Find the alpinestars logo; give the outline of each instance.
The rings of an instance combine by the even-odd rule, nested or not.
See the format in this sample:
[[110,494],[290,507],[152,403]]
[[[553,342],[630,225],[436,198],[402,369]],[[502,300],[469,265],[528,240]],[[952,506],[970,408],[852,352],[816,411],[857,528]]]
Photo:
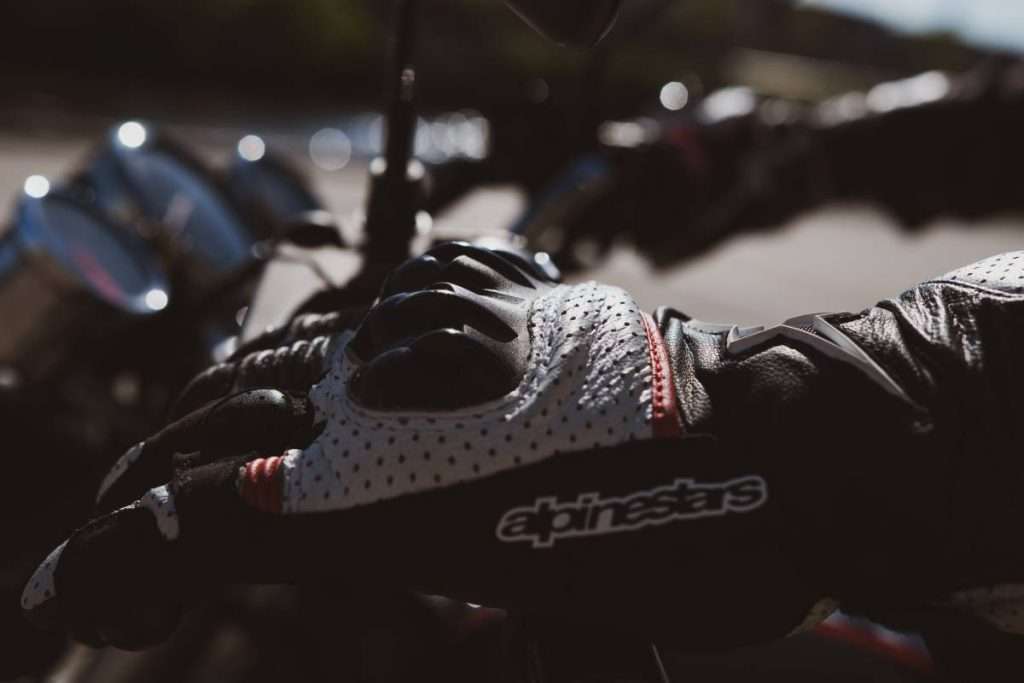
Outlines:
[[623,497],[601,498],[599,493],[580,494],[575,501],[561,502],[555,497],[538,498],[531,506],[514,508],[506,512],[499,521],[496,531],[498,539],[504,542],[530,541],[535,548],[551,547],[559,539],[633,531],[678,521],[720,516],[732,513],[746,513],[761,507],[768,499],[767,484],[761,476],[747,476],[719,483],[702,483],[689,479],[677,479],[670,485],[636,492]]

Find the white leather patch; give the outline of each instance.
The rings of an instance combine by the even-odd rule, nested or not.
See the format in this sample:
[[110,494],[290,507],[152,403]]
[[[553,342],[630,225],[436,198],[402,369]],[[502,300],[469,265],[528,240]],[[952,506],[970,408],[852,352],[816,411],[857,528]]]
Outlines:
[[351,333],[340,338],[324,379],[311,390],[310,399],[326,429],[308,449],[288,452],[283,461],[283,513],[338,510],[485,477],[564,452],[603,447],[652,436],[651,378],[650,353],[639,307],[625,291],[595,283],[560,286],[533,302],[529,317],[530,351],[528,370],[518,387],[500,400],[468,410],[431,414],[370,411],[352,402],[346,387],[358,364],[346,349]]
[[1024,251],[1016,251],[996,255],[950,272],[939,278],[942,280],[967,283],[1014,294],[1024,294]]
[[148,510],[154,515],[160,533],[168,540],[174,540],[179,536],[180,526],[173,494],[169,490],[168,486],[164,485],[150,490],[134,505]]
[[23,589],[21,600],[22,610],[33,610],[45,602],[55,597],[56,593],[54,576],[61,555],[68,541],[66,541],[55,548],[37,568]]

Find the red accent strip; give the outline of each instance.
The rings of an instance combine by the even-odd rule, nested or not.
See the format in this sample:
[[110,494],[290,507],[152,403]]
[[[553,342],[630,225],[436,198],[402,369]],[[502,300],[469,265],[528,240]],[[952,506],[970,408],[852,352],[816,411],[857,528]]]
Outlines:
[[934,663],[927,651],[922,651],[916,647],[908,640],[894,641],[887,641],[863,628],[842,623],[822,622],[814,627],[813,631],[819,635],[826,638],[843,641],[865,650],[872,651],[912,669],[929,673],[934,671]]
[[669,357],[662,338],[653,320],[648,314],[644,313],[642,317],[649,348],[652,373],[652,423],[653,435],[657,438],[683,437],[683,428],[677,402]]
[[239,493],[243,500],[253,507],[265,512],[280,513],[282,509],[282,494],[283,480],[281,468],[283,456],[277,456],[269,458],[260,458],[247,463],[240,474]]

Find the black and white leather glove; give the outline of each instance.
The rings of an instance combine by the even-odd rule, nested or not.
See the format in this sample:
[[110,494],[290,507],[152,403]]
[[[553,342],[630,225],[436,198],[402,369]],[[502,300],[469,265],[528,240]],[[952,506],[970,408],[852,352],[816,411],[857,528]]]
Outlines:
[[312,387],[255,388],[203,405],[124,457],[105,482],[99,515],[53,552],[26,586],[22,606],[35,621],[63,625],[85,641],[135,648],[157,641],[172,630],[180,607],[227,583],[332,580],[352,586],[396,586],[637,632],[686,648],[725,647],[783,636],[821,619],[837,606],[879,618],[939,611],[968,612],[1004,631],[1024,630],[1016,611],[1023,594],[1024,552],[1007,538],[1022,514],[1018,384],[1024,372],[1024,258],[1004,255],[931,281],[860,313],[804,316],[767,329],[704,324],[668,308],[648,317],[623,290],[594,283],[557,286],[514,257],[463,245],[447,245],[398,269],[357,329],[333,332],[308,362],[317,378]]

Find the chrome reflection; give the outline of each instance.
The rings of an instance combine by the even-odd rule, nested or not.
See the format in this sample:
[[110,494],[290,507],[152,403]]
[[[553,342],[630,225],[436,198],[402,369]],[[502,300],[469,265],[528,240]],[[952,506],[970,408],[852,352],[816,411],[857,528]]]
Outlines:
[[116,134],[116,138],[121,145],[130,149],[137,149],[143,146],[146,142],[148,138],[148,132],[145,126],[137,121],[128,121],[121,124],[118,128]]
[[266,153],[266,145],[263,139],[259,136],[250,134],[245,136],[240,139],[237,145],[237,152],[240,157],[246,161],[252,162],[256,162],[262,159]]
[[25,194],[31,198],[40,199],[46,196],[50,191],[51,186],[49,181],[45,176],[39,175],[31,175],[25,180],[23,188]]
[[339,171],[348,165],[352,157],[352,143],[348,135],[343,131],[337,128],[325,127],[314,133],[309,142],[309,155],[314,164],[323,171]]

